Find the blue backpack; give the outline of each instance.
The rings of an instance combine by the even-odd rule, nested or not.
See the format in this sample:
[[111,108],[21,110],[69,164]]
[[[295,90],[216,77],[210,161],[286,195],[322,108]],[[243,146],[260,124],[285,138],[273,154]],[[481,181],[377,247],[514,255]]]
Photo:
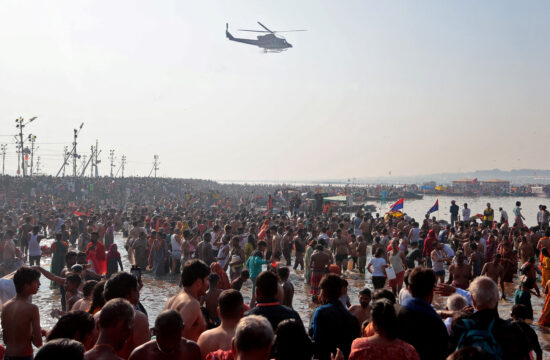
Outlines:
[[502,359],[502,350],[500,345],[493,336],[492,331],[495,319],[493,319],[486,330],[474,328],[475,322],[471,319],[462,319],[466,329],[461,336],[457,346],[456,350],[471,346],[480,348],[498,360]]

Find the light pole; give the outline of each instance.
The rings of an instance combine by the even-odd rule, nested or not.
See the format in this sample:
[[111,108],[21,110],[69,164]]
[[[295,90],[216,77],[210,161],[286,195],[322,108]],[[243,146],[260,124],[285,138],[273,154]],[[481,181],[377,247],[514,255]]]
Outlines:
[[154,171],[154,176],[156,179],[157,174],[157,170],[159,170],[159,166],[160,164],[159,159],[159,155],[154,155],[153,167],[152,168],[149,174],[149,178]]
[[7,144],[3,144],[1,145],[2,157],[2,175],[5,175],[5,160]]
[[21,154],[21,158],[20,162],[22,169],[22,176],[26,176],[25,156],[24,152],[23,141],[24,143],[23,136],[23,128],[31,122],[35,120],[38,117],[34,117],[30,118],[26,123],[22,117],[19,117],[19,118],[15,120],[16,124],[16,128],[20,129],[19,130],[19,138]]
[[122,157],[121,163],[121,167],[122,173],[121,177],[124,178],[124,173],[126,161],[126,157],[124,154]]
[[31,143],[31,159],[30,170],[30,174],[29,174],[32,178],[33,174],[34,156],[34,150],[35,150],[34,146],[36,138],[36,136],[29,133],[28,138]]
[[111,179],[114,175],[113,171],[115,166],[114,162],[115,160],[115,155],[114,157],[115,150],[111,149],[109,152],[110,154],[109,159],[110,157],[110,169],[111,167],[110,174]]
[[79,129],[74,129],[74,133],[73,150],[73,177],[76,177],[77,175],[77,159],[80,159],[81,157],[77,152],[77,138],[80,130],[82,129],[83,123],[82,123]]

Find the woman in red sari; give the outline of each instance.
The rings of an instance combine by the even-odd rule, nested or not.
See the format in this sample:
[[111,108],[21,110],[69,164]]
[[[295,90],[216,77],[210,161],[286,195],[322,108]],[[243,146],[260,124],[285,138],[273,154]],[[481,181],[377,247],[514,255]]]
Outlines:
[[106,274],[107,267],[105,246],[98,240],[99,236],[98,232],[94,231],[91,235],[91,240],[86,249],[86,259],[88,263],[92,263],[94,272],[99,275],[103,275]]

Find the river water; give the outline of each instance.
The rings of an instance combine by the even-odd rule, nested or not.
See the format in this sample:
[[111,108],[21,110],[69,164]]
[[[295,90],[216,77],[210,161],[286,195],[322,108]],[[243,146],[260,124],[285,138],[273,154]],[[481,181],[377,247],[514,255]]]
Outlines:
[[[140,298],[148,313],[151,327],[158,313],[162,311],[167,300],[179,291],[176,280],[165,279],[161,280],[153,278],[150,274],[144,273],[143,279],[144,286],[140,293]],[[439,215],[441,219],[449,220],[449,208],[451,199],[455,199],[460,206],[466,201],[472,210],[472,215],[483,211],[487,202],[491,203],[492,207],[496,209],[501,206],[511,215],[516,199],[508,197],[491,198],[441,197],[439,201],[440,210]],[[60,297],[58,291],[49,289],[49,281],[42,277],[42,284],[38,292],[33,298],[33,302],[39,306],[40,310],[42,328],[51,329],[57,320],[49,315],[52,310],[60,307]],[[303,281],[303,271],[295,271],[291,270],[290,278],[295,287],[295,294],[293,304],[296,311],[300,314],[305,325],[309,327],[309,320],[316,305],[312,303],[309,293],[310,289]],[[365,285],[373,289],[370,275],[362,276],[355,272],[345,274],[349,284],[348,291],[352,304],[358,304],[358,293]],[[426,211],[434,204],[436,197],[428,196],[421,200],[405,200],[404,212],[417,219],[422,219]],[[529,226],[536,225],[536,213],[538,209],[538,205],[547,203],[549,199],[531,198],[521,198],[523,213]],[[512,304],[515,284],[507,284],[506,291],[506,300],[501,302],[499,306],[499,312],[502,318],[509,318]],[[533,325],[539,337],[539,340],[544,351],[544,359],[550,359],[550,329],[543,328]],[[544,302],[544,297],[538,298],[533,296],[532,301],[535,320],[539,319]],[[242,291],[245,301],[249,302],[251,293],[251,282],[249,281],[243,285]],[[434,301],[434,306],[439,309],[444,308],[445,299],[437,297]],[[123,240],[121,234],[116,234],[115,241],[118,245],[119,249],[123,249]],[[127,256],[122,254],[124,269],[129,269],[130,265]],[[41,264],[44,268],[49,269],[50,258],[43,258]],[[386,212],[390,204],[386,204],[381,207],[382,212]]]

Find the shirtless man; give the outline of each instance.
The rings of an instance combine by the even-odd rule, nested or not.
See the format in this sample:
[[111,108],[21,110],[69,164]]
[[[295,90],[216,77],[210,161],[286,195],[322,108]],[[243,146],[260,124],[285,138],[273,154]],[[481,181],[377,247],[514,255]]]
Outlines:
[[79,300],[72,306],[71,311],[88,311],[92,302],[92,293],[93,289],[98,282],[94,280],[89,280],[84,283],[83,288],[83,296],[84,297]]
[[286,261],[286,266],[291,266],[291,258],[292,246],[293,232],[291,227],[288,227],[286,232],[282,238],[282,252],[284,257]]
[[370,304],[371,298],[371,291],[367,288],[363,288],[359,293],[359,305],[354,305],[349,308],[349,311],[356,317],[359,322],[359,324],[363,324],[364,321],[370,320],[371,314],[370,316],[371,310]]
[[[534,247],[528,242],[526,238],[522,236],[520,242],[518,246],[519,254],[521,260],[521,264],[523,264],[527,262],[529,258],[530,258],[536,255],[535,254]],[[541,238],[537,246],[539,246],[548,242],[550,243],[549,239]]]
[[241,227],[241,223],[239,219],[239,215],[235,215],[234,219],[230,222],[231,229],[239,229],[237,228]]
[[331,262],[330,257],[324,250],[323,245],[318,244],[314,252],[311,257],[310,262],[310,266],[312,270],[311,281],[311,292],[313,296],[319,295],[319,286],[322,276],[328,272],[328,268]]
[[119,360],[122,358],[116,355],[121,352],[126,342],[127,338],[132,337],[132,327],[134,323],[134,318],[135,312],[131,304],[127,301],[121,298],[117,298],[111,300],[106,303],[98,314],[96,322],[99,326],[99,337],[94,347],[85,353],[84,360]]
[[495,283],[500,284],[502,293],[501,299],[505,299],[504,282],[503,275],[504,269],[502,265],[500,265],[501,255],[497,253],[493,261],[484,265],[482,270],[481,275],[490,277]]
[[71,311],[75,303],[82,299],[82,295],[79,291],[79,288],[82,282],[80,275],[72,273],[68,275],[65,279],[65,283],[64,285],[66,293],[66,307],[67,311]]
[[168,300],[165,309],[172,309],[178,311],[182,316],[185,327],[183,331],[183,336],[189,340],[196,341],[200,335],[206,328],[206,324],[200,308],[199,298],[206,293],[209,285],[208,278],[211,269],[203,262],[199,260],[190,260],[182,267],[181,282],[183,288],[178,294]]
[[1,323],[3,331],[3,339],[6,346],[5,359],[17,359],[24,360],[33,358],[33,345],[37,347],[42,347],[42,331],[40,327],[40,323],[39,310],[37,306],[29,302],[29,297],[37,293],[40,286],[40,271],[26,267],[21,267],[14,274],[13,280],[16,290],[16,296],[4,304],[3,310],[1,316]]
[[176,310],[165,310],[157,316],[154,327],[155,331],[156,339],[148,342],[135,349],[130,356],[129,360],[161,360],[178,359],[201,360],[201,352],[197,344],[182,337],[184,325],[181,315]]
[[125,247],[128,252],[128,258],[129,256],[130,263],[134,263],[133,252],[131,249],[131,246],[132,242],[138,239],[141,232],[145,232],[139,221],[133,221],[133,226],[130,230],[126,242]]
[[1,265],[4,275],[10,273],[16,270],[21,263],[21,261],[17,258],[16,253],[16,246],[13,240],[13,236],[14,234],[12,230],[7,230],[4,236],[3,248],[2,255],[2,261]]
[[201,298],[201,305],[205,305],[206,308],[211,320],[213,320],[217,325],[219,318],[217,309],[218,305],[218,299],[222,291],[222,290],[218,288],[219,277],[216,273],[212,273],[208,276],[209,286],[207,293]]
[[[134,308],[139,302],[139,286],[136,277],[126,272],[120,272],[115,274],[105,283],[104,292],[104,297],[106,302],[117,298],[121,298],[128,301]],[[133,325],[130,332],[124,339],[125,341],[121,349],[117,351],[117,355],[124,359],[128,359],[131,352],[137,347],[150,340],[150,331],[147,316],[139,310],[134,310]],[[103,309],[94,315],[96,322],[100,319]]]
[[226,351],[231,349],[232,340],[235,334],[235,330],[239,321],[243,317],[244,311],[243,298],[240,292],[233,290],[224,290],[219,298],[218,310],[221,318],[221,322],[220,326],[206,331],[201,334],[197,342],[200,348],[202,359],[205,359],[208,354],[213,351],[222,350]]
[[[351,259],[353,266],[352,265],[352,270],[356,268],[357,266],[358,255],[357,254],[357,237],[355,234],[351,234],[349,238],[348,244],[349,248],[349,255]],[[350,231],[352,230],[347,230]]]
[[371,226],[370,225],[369,216],[365,216],[364,218],[363,216],[363,220],[359,226],[359,228],[361,232],[363,237],[368,244],[371,234],[370,233]]
[[379,248],[383,250],[385,256],[387,249],[382,243],[381,245],[381,240],[380,236],[377,235],[374,240],[374,244],[371,247],[371,254],[374,255]]
[[360,274],[364,274],[365,272],[366,263],[367,245],[366,239],[361,235],[357,237],[356,248],[356,250],[358,258],[358,267]]
[[281,284],[283,291],[283,295],[282,299],[281,304],[290,308],[293,308],[292,304],[294,295],[294,287],[292,283],[289,279],[290,271],[288,267],[277,267],[277,271]]
[[281,242],[282,238],[282,234],[283,228],[281,227],[280,226],[278,230],[275,226],[273,226],[270,233],[272,234],[271,240],[272,248],[272,253],[270,261],[279,261],[282,253]]
[[182,238],[180,239],[181,249],[181,263],[185,264],[184,263],[191,258],[192,250],[192,241],[193,237],[190,231],[188,230],[184,230],[182,234]]
[[462,251],[458,251],[455,256],[456,262],[449,266],[449,278],[447,283],[459,288],[466,290],[469,286],[470,282],[473,278],[472,267],[470,264],[465,262],[466,259]]
[[293,240],[295,248],[295,263],[293,267],[295,271],[300,265],[302,270],[304,270],[304,256],[307,242],[306,238],[306,234],[304,230],[305,229],[299,229],[297,234],[294,238]]
[[340,268],[344,272],[347,268],[347,259],[349,252],[349,244],[347,240],[342,237],[342,232],[340,228],[336,232],[336,237],[333,239],[332,246],[335,252],[335,262]]
[[[65,277],[57,276],[41,267],[37,266],[32,267],[37,270],[48,279],[58,284],[64,289],[64,293],[65,303],[61,311],[70,311],[72,307],[76,302],[82,298],[81,294],[79,292],[82,281],[81,275],[76,273],[71,273],[65,272]],[[60,313],[58,314],[62,315],[65,313]]]
[[30,237],[30,234],[33,228],[32,221],[32,217],[29,216],[25,218],[25,222],[24,223],[21,227],[21,244],[20,242],[21,250],[26,258],[28,251],[28,245]]

